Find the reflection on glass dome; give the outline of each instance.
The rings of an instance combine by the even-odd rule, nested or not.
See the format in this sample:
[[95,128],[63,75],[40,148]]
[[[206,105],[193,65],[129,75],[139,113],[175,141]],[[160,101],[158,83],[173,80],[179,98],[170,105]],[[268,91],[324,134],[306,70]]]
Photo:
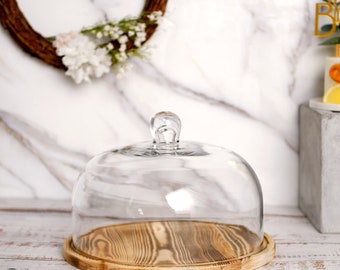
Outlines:
[[184,188],[183,188],[171,192],[165,196],[166,199],[169,205],[173,210],[176,214],[185,213],[189,212],[193,207],[195,201],[189,191]]
[[[111,269],[171,269],[221,269],[227,265],[232,265],[237,262],[243,265],[251,264],[251,270],[268,262],[274,256],[274,246],[269,236],[264,234],[262,229],[263,213],[262,191],[258,180],[254,172],[244,159],[232,152],[221,147],[198,143],[178,141],[181,124],[178,117],[172,113],[164,112],[156,115],[151,122],[151,128],[153,140],[96,155],[88,164],[75,185],[73,196],[73,235],[65,249],[65,259],[82,269],[108,269],[96,268],[100,262]],[[82,268],[83,259],[79,259],[79,254],[86,254],[86,264],[93,268]],[[252,260],[252,256],[261,256]]]

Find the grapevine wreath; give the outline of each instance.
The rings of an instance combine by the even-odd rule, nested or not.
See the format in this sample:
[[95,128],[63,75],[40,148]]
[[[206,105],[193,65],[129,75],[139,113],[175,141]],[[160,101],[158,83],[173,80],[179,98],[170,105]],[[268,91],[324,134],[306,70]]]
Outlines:
[[46,63],[61,70],[66,70],[66,75],[70,76],[78,83],[85,81],[90,81],[92,77],[100,77],[112,68],[116,70],[118,74],[123,72],[126,67],[126,60],[131,56],[143,57],[142,45],[152,36],[158,25],[160,17],[164,15],[167,3],[167,0],[146,0],[140,16],[136,17],[127,17],[119,21],[113,20],[99,23],[93,26],[82,29],[80,32],[73,32],[61,34],[54,37],[44,37],[33,29],[21,11],[16,0],[0,0],[0,20],[3,26],[9,33],[17,44],[27,53],[42,60]]

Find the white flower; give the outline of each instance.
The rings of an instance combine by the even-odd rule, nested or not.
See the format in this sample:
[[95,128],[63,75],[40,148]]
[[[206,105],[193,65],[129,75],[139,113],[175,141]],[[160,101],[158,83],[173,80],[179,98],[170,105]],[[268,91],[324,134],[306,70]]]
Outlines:
[[138,22],[137,27],[139,30],[140,31],[144,31],[146,27],[146,24],[144,23],[139,23]]
[[97,32],[96,34],[96,38],[99,39],[101,39],[103,37],[103,33],[101,32]]
[[141,47],[141,45],[142,45],[140,40],[138,39],[137,39],[134,41],[134,45],[137,47]]
[[136,37],[134,41],[134,45],[137,47],[140,47],[142,45],[142,41],[143,43],[146,39],[146,33],[144,32],[137,32],[136,35]]
[[126,51],[127,47],[127,45],[125,44],[121,44],[119,48],[119,51],[123,52]]
[[150,14],[146,16],[148,17],[150,21],[155,21],[157,24],[161,22],[160,21],[162,17],[162,12],[160,11],[155,11]]
[[125,76],[127,72],[131,70],[133,67],[133,65],[128,63],[125,63],[121,65],[117,68],[116,73],[116,77],[119,79]]
[[[147,37],[146,29],[147,25],[142,21],[146,18],[143,16],[136,18],[127,19],[118,22],[112,21],[108,21],[100,23],[92,27],[86,28],[79,32],[74,32],[58,35],[52,45],[56,48],[56,54],[62,57],[62,61],[67,69],[66,74],[74,79],[76,83],[89,82],[94,77],[100,77],[109,72],[111,67],[116,70],[119,76],[123,75],[129,67],[127,61],[128,57],[134,55],[143,58],[146,56],[146,47],[141,45],[146,41]],[[148,15],[149,20],[148,24],[153,24],[158,23],[162,15],[162,11],[153,12]],[[134,47],[127,46],[128,42],[134,42]]]
[[110,36],[114,39],[118,39],[124,32],[117,26],[112,26],[106,25],[104,28],[104,29],[107,33]]
[[117,33],[120,31],[119,27],[118,26],[114,26],[114,28],[113,26],[111,30]]
[[118,38],[118,42],[121,44],[125,44],[128,40],[128,37],[125,35],[123,35]]
[[117,53],[115,56],[115,58],[116,58],[118,62],[124,62],[126,61],[128,57],[126,53],[124,52],[119,52],[121,53]]
[[145,38],[146,37],[146,33],[144,32],[137,32],[137,37],[140,38]]
[[78,33],[76,32],[70,32],[68,33],[64,33],[57,36],[56,35],[56,39],[52,43],[55,48],[61,47],[65,45],[72,39],[78,35]]
[[114,47],[112,43],[110,41],[106,46],[109,51],[114,49]]
[[60,43],[54,43],[57,45],[63,45],[56,48],[57,55],[62,56],[62,61],[64,65],[68,68],[66,75],[70,76],[74,79],[77,84],[83,81],[89,82],[93,76],[97,78],[110,71],[111,61],[110,57],[107,54],[107,50],[103,48],[96,48],[96,44],[90,40],[90,38],[86,36],[81,34],[76,34],[73,38],[68,40],[68,42]]

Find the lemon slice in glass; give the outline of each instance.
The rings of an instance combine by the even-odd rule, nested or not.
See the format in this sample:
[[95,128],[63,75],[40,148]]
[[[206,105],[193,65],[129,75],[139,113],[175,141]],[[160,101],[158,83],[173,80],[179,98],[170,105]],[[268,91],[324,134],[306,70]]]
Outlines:
[[332,87],[324,94],[323,98],[323,102],[326,103],[331,103],[340,104],[340,85],[337,85]]

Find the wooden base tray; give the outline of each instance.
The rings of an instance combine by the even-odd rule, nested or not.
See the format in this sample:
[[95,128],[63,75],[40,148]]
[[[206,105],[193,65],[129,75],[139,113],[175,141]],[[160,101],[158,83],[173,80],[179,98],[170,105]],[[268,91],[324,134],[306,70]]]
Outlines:
[[[65,259],[72,265],[80,269],[97,270],[170,270],[237,270],[242,269],[246,270],[255,269],[264,265],[271,261],[275,254],[275,244],[273,240],[268,234],[264,234],[263,240],[259,247],[257,236],[242,226],[197,221],[193,222],[177,221],[158,222],[147,222],[113,225],[97,228],[79,238],[76,247],[71,236],[65,240],[63,254]],[[254,250],[254,246],[258,247]]]

